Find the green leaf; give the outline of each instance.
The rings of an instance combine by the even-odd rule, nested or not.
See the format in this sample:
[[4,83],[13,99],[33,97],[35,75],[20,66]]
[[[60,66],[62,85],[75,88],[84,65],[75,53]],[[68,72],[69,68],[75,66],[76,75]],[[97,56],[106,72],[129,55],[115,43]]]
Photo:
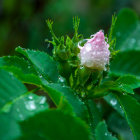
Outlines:
[[132,97],[128,95],[123,95],[119,94],[121,95],[117,95],[119,101],[121,105],[124,112],[125,112],[125,116],[128,123],[131,129],[134,136],[135,140],[139,140],[140,138],[140,125],[139,127],[140,121],[140,104]]
[[14,100],[22,95],[22,94],[26,94],[28,92],[25,86],[17,79],[12,75],[12,72],[11,74],[5,71],[0,69],[0,78],[1,76],[0,81],[0,111],[2,111],[5,107],[8,103],[9,104]]
[[111,107],[112,105],[112,109],[113,107],[122,117],[126,116],[124,114],[124,111],[123,111],[121,106],[119,102],[118,101],[118,100],[114,94],[110,93],[110,94],[104,97],[104,99]]
[[116,80],[116,82],[122,90],[123,91],[127,93],[133,93],[133,89],[135,89],[139,87],[140,87],[140,79],[139,79],[132,75],[125,75],[123,76],[122,76]]
[[105,121],[101,122],[100,122],[96,128],[95,133],[96,131],[96,140],[116,140],[118,139],[113,136],[112,135],[107,129],[107,125],[106,125]]
[[18,136],[19,136],[21,132],[20,131],[19,126],[17,122],[20,121],[22,121],[26,119],[31,116],[33,116],[37,113],[46,110],[48,107],[47,103],[45,101],[45,97],[38,97],[37,95],[30,93],[29,95],[25,95],[25,96],[19,99],[12,103],[3,110],[5,112],[1,112],[0,117],[0,126],[3,128],[0,131],[0,136],[1,140],[12,140]]
[[40,76],[43,76],[46,80],[54,82],[57,82],[58,80],[58,72],[56,62],[48,55],[46,54],[48,53],[37,51],[31,50],[27,50],[20,48],[22,47],[17,47],[19,48],[16,48],[16,51],[22,54],[26,57],[27,57],[30,62],[31,60],[31,62],[39,73],[40,73]]
[[21,123],[22,136],[18,139],[21,140],[25,139],[28,140],[34,139],[45,140],[78,140],[76,139],[85,140],[90,140],[90,132],[88,127],[84,122],[77,118],[67,114],[60,112],[62,111],[56,110],[50,110],[40,113],[33,117],[29,118],[29,119],[22,122]]
[[[45,97],[38,97],[38,96],[33,94],[30,92],[28,92],[27,88],[17,79],[13,76],[13,74],[8,72],[1,69],[0,70],[0,112],[0,125],[2,129],[2,131],[0,131],[0,138],[3,140],[11,140],[19,135],[20,130],[19,132],[18,126],[16,122],[20,120],[23,120],[29,117],[29,116],[33,116],[36,113],[47,109],[48,107],[48,106],[45,101]],[[14,132],[13,130],[14,128]]]
[[44,88],[47,92],[48,94],[54,102],[56,105],[58,107],[65,111],[73,113],[82,118],[85,119],[87,118],[87,109],[85,105],[82,101],[72,89],[66,86],[62,86],[59,84],[49,83],[51,84],[48,83],[44,84]]
[[133,134],[132,133],[128,125],[127,121],[116,112],[112,112],[109,116],[107,120],[107,122],[108,128],[118,135],[119,139],[124,140],[134,140]]
[[87,103],[89,115],[90,123],[90,125],[93,135],[95,135],[95,129],[97,125],[101,120],[101,115],[99,111],[96,106],[96,105],[93,100],[88,100]]
[[117,80],[111,81],[107,81],[103,82],[100,86],[95,87],[93,91],[89,94],[89,97],[93,97],[95,98],[104,96],[113,91],[117,92],[124,93],[134,94],[133,90],[139,87],[140,87],[140,79],[139,79],[132,75],[123,75],[125,76],[120,76]]
[[[133,74],[139,77],[140,73],[139,68],[140,70],[140,66],[138,62],[140,55],[140,51],[136,51],[136,50],[140,50],[140,33],[139,35],[140,30],[140,26],[137,15],[131,10],[129,9],[122,9],[118,15],[118,16],[113,33],[113,37],[116,37],[116,48],[124,52],[120,52],[112,63],[111,66],[111,72],[113,72],[119,75],[128,74]],[[132,56],[134,57],[129,57]]]
[[[20,107],[22,108],[22,112],[23,114],[25,109],[30,111],[32,110],[37,110],[36,102],[39,102],[40,104],[37,105],[41,105],[41,99],[42,100],[46,100],[44,98],[42,99],[42,97],[37,97],[39,96],[35,95],[28,91],[26,87],[17,79],[10,73],[5,71],[1,69],[0,70],[0,78],[1,76],[0,83],[0,113],[5,112],[9,112],[11,109],[11,107],[14,107],[18,109]],[[32,112],[26,112],[30,114]],[[43,103],[44,105],[45,101]],[[13,109],[14,111],[16,110],[14,109]],[[31,110],[30,108],[31,106]],[[33,109],[32,108],[33,106]]]
[[103,98],[121,115],[121,116],[125,117],[133,133],[136,140],[139,140],[140,136],[139,133],[140,135],[140,129],[139,125],[138,125],[140,121],[139,122],[140,114],[140,110],[139,112],[140,105],[134,98],[128,95],[117,94],[117,96],[116,96],[112,94],[109,95]]
[[120,52],[112,62],[110,66],[111,72],[112,72],[118,75],[128,74],[137,75],[135,76],[140,77],[140,63],[138,63],[138,60],[140,60],[140,51],[128,51],[124,52]]
[[16,56],[4,56],[6,57],[1,57],[0,60],[0,67],[4,69],[13,73],[17,78],[21,80],[25,83],[37,85],[40,85],[41,83],[41,81],[36,71],[32,65],[26,60],[24,58],[20,58]]
[[15,56],[3,56],[5,57],[0,57],[0,66],[13,66],[18,67],[23,70],[24,73],[32,73],[37,74],[35,69],[34,68],[28,61],[29,60],[24,60],[26,59],[22,58]]
[[130,50],[140,50],[140,25],[138,19],[138,17],[135,12],[129,9],[124,9],[120,11],[117,17],[117,20],[113,30],[113,37],[116,38],[116,49],[120,49],[121,51]]
[[0,132],[0,136],[1,140],[13,140],[19,136],[20,136],[20,127],[19,126],[13,118],[12,120],[10,115],[9,117],[9,114],[0,114],[0,125],[1,127]]
[[24,120],[31,116],[35,115],[37,113],[45,110],[48,109],[48,104],[46,102],[46,97],[36,95],[32,93],[31,93],[27,95],[26,95],[15,102],[13,103],[11,107],[9,112],[8,112],[10,116],[16,120]]
[[89,93],[88,97],[91,98],[99,98],[104,96],[108,94],[111,87],[113,87],[115,83],[112,81],[107,81],[101,84],[101,85],[94,88],[94,90]]

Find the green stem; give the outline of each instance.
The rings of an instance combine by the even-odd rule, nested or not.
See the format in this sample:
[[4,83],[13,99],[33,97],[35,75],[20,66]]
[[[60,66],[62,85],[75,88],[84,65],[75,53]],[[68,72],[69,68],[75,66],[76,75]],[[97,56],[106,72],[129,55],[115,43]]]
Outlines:
[[89,118],[88,122],[90,126],[90,127],[92,131],[94,127],[93,124],[93,117],[89,104],[87,96],[87,93],[85,99],[84,97],[84,102],[87,108],[88,114],[89,114]]

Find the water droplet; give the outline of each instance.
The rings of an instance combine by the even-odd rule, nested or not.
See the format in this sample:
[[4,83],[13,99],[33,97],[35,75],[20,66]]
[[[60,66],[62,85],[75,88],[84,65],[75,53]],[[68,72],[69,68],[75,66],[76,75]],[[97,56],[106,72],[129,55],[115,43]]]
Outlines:
[[86,50],[87,52],[91,51],[91,45],[89,44],[86,45]]
[[123,93],[123,95],[126,95],[126,93]]
[[42,97],[41,101],[40,99],[40,104],[44,104],[46,102],[46,98],[44,97]]
[[111,99],[110,103],[114,106],[117,104],[117,100],[115,99]]
[[42,75],[38,76],[41,78],[42,78]]
[[33,96],[30,96],[27,98],[32,99],[33,99]]
[[31,66],[28,66],[28,68],[31,68]]
[[106,131],[105,134],[106,137],[108,135]]
[[63,83],[64,82],[64,78],[60,76],[59,77],[59,81]]
[[80,69],[83,69],[85,67],[81,66],[80,65]]
[[94,34],[89,37],[91,38],[95,36],[96,35]]
[[34,101],[29,101],[24,104],[26,104],[26,108],[31,111],[36,109],[36,106]]

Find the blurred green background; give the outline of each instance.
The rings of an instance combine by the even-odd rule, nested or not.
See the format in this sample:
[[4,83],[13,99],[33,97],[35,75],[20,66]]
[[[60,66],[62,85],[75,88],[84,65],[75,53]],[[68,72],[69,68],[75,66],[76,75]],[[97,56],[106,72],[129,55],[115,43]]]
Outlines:
[[47,43],[44,42],[45,38],[51,39],[51,37],[45,21],[48,18],[54,20],[54,30],[57,36],[68,34],[72,37],[73,31],[72,20],[73,16],[79,16],[81,20],[80,25],[79,32],[83,34],[86,38],[100,29],[103,29],[107,33],[110,26],[112,14],[117,13],[121,9],[126,7],[131,8],[135,11],[140,15],[140,0],[21,0],[23,1],[17,0],[0,0],[0,56],[7,55],[13,53],[15,47],[20,46],[26,48],[32,48],[47,51],[48,47]]

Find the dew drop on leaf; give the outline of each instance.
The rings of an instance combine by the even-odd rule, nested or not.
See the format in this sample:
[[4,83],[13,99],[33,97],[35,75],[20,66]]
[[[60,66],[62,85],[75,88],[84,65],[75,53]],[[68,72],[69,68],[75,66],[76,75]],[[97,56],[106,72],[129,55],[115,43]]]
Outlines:
[[33,97],[31,96],[28,97],[29,99],[33,99]]
[[44,97],[42,97],[41,101],[40,99],[40,104],[44,104],[46,102],[46,98]]
[[42,78],[42,75],[38,76],[41,78]]
[[64,78],[60,76],[59,77],[59,82],[63,83],[64,82]]
[[106,137],[108,135],[106,131],[105,134]]
[[34,101],[29,101],[24,104],[26,104],[26,108],[31,111],[36,109],[36,106]]
[[114,106],[117,104],[117,100],[115,99],[111,99],[110,103]]
[[83,69],[85,67],[81,66],[80,69]]
[[123,95],[126,95],[126,93],[123,93]]

